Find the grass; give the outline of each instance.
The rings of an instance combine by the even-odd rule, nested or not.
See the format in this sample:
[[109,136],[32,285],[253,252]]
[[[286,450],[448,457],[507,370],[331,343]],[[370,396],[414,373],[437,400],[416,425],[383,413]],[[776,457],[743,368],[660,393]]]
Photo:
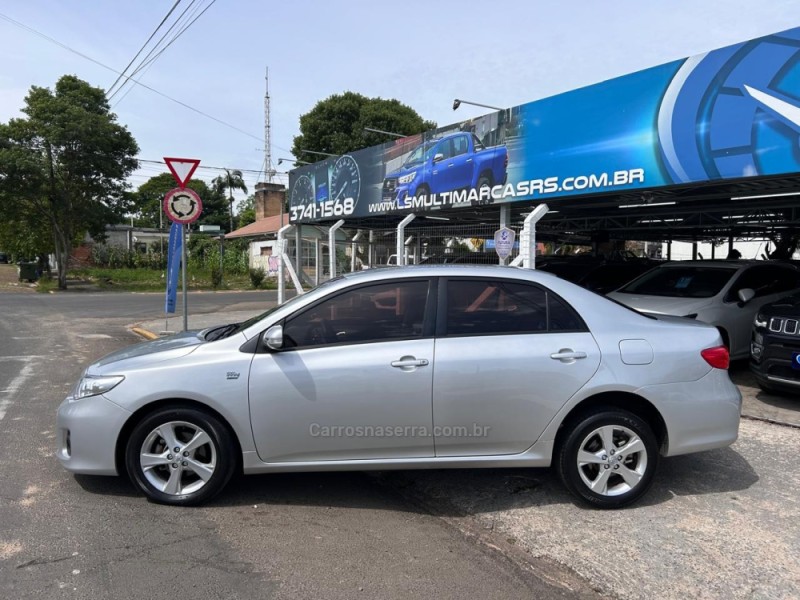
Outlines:
[[[126,268],[92,268],[70,270],[68,274],[68,289],[77,285],[91,284],[102,290],[134,292],[163,292],[166,287],[165,273],[161,270]],[[189,291],[215,290],[212,284],[211,274],[210,270],[206,270],[189,268],[187,275],[187,283]],[[223,284],[220,290],[247,290],[254,289],[247,274],[235,275],[226,273],[223,277]],[[278,286],[274,280],[266,280],[259,289],[274,289]],[[53,282],[51,290],[57,288],[57,281]],[[52,284],[46,283],[47,288]],[[181,289],[179,277],[179,290]]]

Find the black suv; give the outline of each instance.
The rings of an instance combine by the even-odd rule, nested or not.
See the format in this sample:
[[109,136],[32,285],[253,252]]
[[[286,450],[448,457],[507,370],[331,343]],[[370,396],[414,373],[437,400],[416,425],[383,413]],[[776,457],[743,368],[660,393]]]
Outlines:
[[800,393],[800,294],[787,297],[763,306],[755,317],[751,343],[750,366],[760,387],[766,391]]

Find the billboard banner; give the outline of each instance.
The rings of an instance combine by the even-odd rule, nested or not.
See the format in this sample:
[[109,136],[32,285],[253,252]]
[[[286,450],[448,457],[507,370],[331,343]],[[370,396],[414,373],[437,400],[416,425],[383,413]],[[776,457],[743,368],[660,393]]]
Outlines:
[[795,28],[512,108],[295,169],[290,174],[290,221],[312,222],[405,213],[430,213],[441,209],[535,200],[551,202],[561,197],[800,172],[800,28]]

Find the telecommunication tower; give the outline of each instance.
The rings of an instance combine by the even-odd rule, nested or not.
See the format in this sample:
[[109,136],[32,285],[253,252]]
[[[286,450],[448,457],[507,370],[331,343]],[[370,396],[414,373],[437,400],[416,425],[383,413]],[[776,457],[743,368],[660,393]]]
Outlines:
[[264,163],[268,182],[272,182],[275,171],[272,165],[271,156],[271,144],[270,121],[270,104],[268,67],[266,67],[266,73],[265,77],[266,85],[266,89],[264,101],[265,124],[264,139],[264,150],[265,152]]

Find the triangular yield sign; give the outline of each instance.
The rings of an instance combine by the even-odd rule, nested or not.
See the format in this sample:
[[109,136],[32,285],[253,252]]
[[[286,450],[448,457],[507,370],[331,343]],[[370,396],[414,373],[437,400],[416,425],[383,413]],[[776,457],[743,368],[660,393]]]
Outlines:
[[181,188],[184,188],[186,184],[191,178],[200,163],[199,159],[176,158],[164,157],[164,159],[169,169]]

